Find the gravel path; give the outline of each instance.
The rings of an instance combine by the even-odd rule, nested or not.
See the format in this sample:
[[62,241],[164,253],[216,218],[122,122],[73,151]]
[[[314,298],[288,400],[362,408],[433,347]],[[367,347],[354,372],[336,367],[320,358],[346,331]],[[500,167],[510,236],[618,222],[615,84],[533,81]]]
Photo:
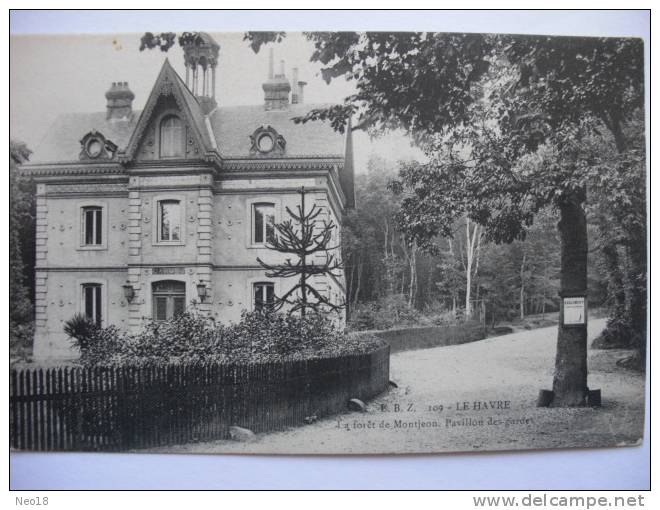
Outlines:
[[[536,408],[535,403],[540,388],[551,388],[557,327],[552,327],[492,338],[468,344],[396,353],[391,356],[391,379],[399,385],[369,403],[366,413],[353,412],[324,419],[314,424],[279,432],[258,435],[255,441],[248,443],[220,441],[161,448],[155,451],[211,453],[291,453],[324,454],[359,453],[420,453],[462,451],[532,449],[562,447],[619,446],[636,444],[642,436],[644,417],[644,379],[642,375],[615,366],[616,360],[624,355],[626,351],[589,351],[589,387],[602,389],[603,408],[555,409]],[[590,338],[596,336],[605,325],[605,318],[589,321]]]

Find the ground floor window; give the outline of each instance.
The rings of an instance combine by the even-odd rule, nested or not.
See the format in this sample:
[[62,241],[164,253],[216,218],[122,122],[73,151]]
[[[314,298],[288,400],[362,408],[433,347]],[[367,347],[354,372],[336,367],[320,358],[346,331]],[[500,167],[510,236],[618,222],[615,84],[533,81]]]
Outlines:
[[153,316],[154,320],[161,321],[169,320],[185,312],[186,305],[185,282],[166,280],[152,283],[153,305]]
[[271,282],[259,282],[254,284],[254,307],[255,311],[261,311],[267,309],[272,309],[274,302],[274,284]]
[[100,326],[102,322],[102,285],[97,283],[90,283],[88,284],[83,284],[83,304],[85,317],[89,320]]

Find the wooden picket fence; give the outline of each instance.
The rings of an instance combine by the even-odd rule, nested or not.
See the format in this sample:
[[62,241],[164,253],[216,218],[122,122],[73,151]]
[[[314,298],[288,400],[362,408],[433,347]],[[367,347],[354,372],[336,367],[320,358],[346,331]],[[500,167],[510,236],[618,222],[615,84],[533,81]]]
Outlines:
[[55,451],[87,450],[94,451],[119,451],[229,438],[229,426],[237,425],[260,433],[304,424],[310,416],[320,417],[342,411],[350,398],[370,399],[386,389],[389,379],[389,345],[369,353],[320,359],[248,364],[204,364],[143,367],[22,369],[10,371],[10,446],[18,450]]

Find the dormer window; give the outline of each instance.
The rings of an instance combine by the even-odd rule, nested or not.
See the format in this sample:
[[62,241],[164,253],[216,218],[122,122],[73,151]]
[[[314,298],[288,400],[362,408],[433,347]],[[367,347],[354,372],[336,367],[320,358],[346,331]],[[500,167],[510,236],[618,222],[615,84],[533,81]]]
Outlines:
[[169,158],[182,157],[184,154],[184,138],[183,133],[184,131],[183,124],[180,118],[174,115],[169,115],[162,120],[160,126],[160,156],[163,158]]
[[107,159],[112,159],[117,151],[117,146],[112,142],[104,137],[104,135],[94,130],[92,130],[83,137],[80,141],[82,148],[79,157],[82,160]]
[[267,157],[284,155],[286,151],[286,142],[283,136],[279,134],[272,126],[261,126],[254,131],[252,135],[250,135],[251,145],[250,153],[255,156],[262,156]]

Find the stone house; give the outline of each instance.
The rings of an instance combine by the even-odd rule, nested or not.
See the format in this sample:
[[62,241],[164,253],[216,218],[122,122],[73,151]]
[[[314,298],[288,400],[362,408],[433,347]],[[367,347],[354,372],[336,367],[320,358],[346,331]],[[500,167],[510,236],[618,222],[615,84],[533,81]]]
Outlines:
[[[286,206],[294,209],[300,203],[299,187],[308,190],[306,201],[323,208],[323,217],[338,225],[336,242],[340,242],[342,218],[354,204],[352,147],[351,136],[337,133],[325,122],[294,123],[292,119],[320,105],[306,105],[303,100],[304,82],[298,80],[295,69],[292,85],[286,78],[283,65],[275,75],[271,53],[269,78],[263,83],[264,104],[249,106],[219,106],[214,95],[219,46],[205,33],[199,43],[185,47],[185,82],[166,59],[142,111],[132,110],[134,95],[126,82],[115,82],[106,93],[107,111],[85,114],[66,114],[58,117],[24,169],[32,175],[37,184],[36,323],[34,358],[66,358],[75,355],[63,330],[64,322],[78,312],[102,325],[112,324],[129,331],[138,331],[147,319],[166,320],[190,306],[223,322],[239,320],[242,310],[252,310],[294,286],[294,279],[270,280],[256,261],[257,257],[273,264],[282,256],[265,247],[274,225],[287,217]],[[335,302],[344,301],[345,278],[314,277],[313,286]]]

